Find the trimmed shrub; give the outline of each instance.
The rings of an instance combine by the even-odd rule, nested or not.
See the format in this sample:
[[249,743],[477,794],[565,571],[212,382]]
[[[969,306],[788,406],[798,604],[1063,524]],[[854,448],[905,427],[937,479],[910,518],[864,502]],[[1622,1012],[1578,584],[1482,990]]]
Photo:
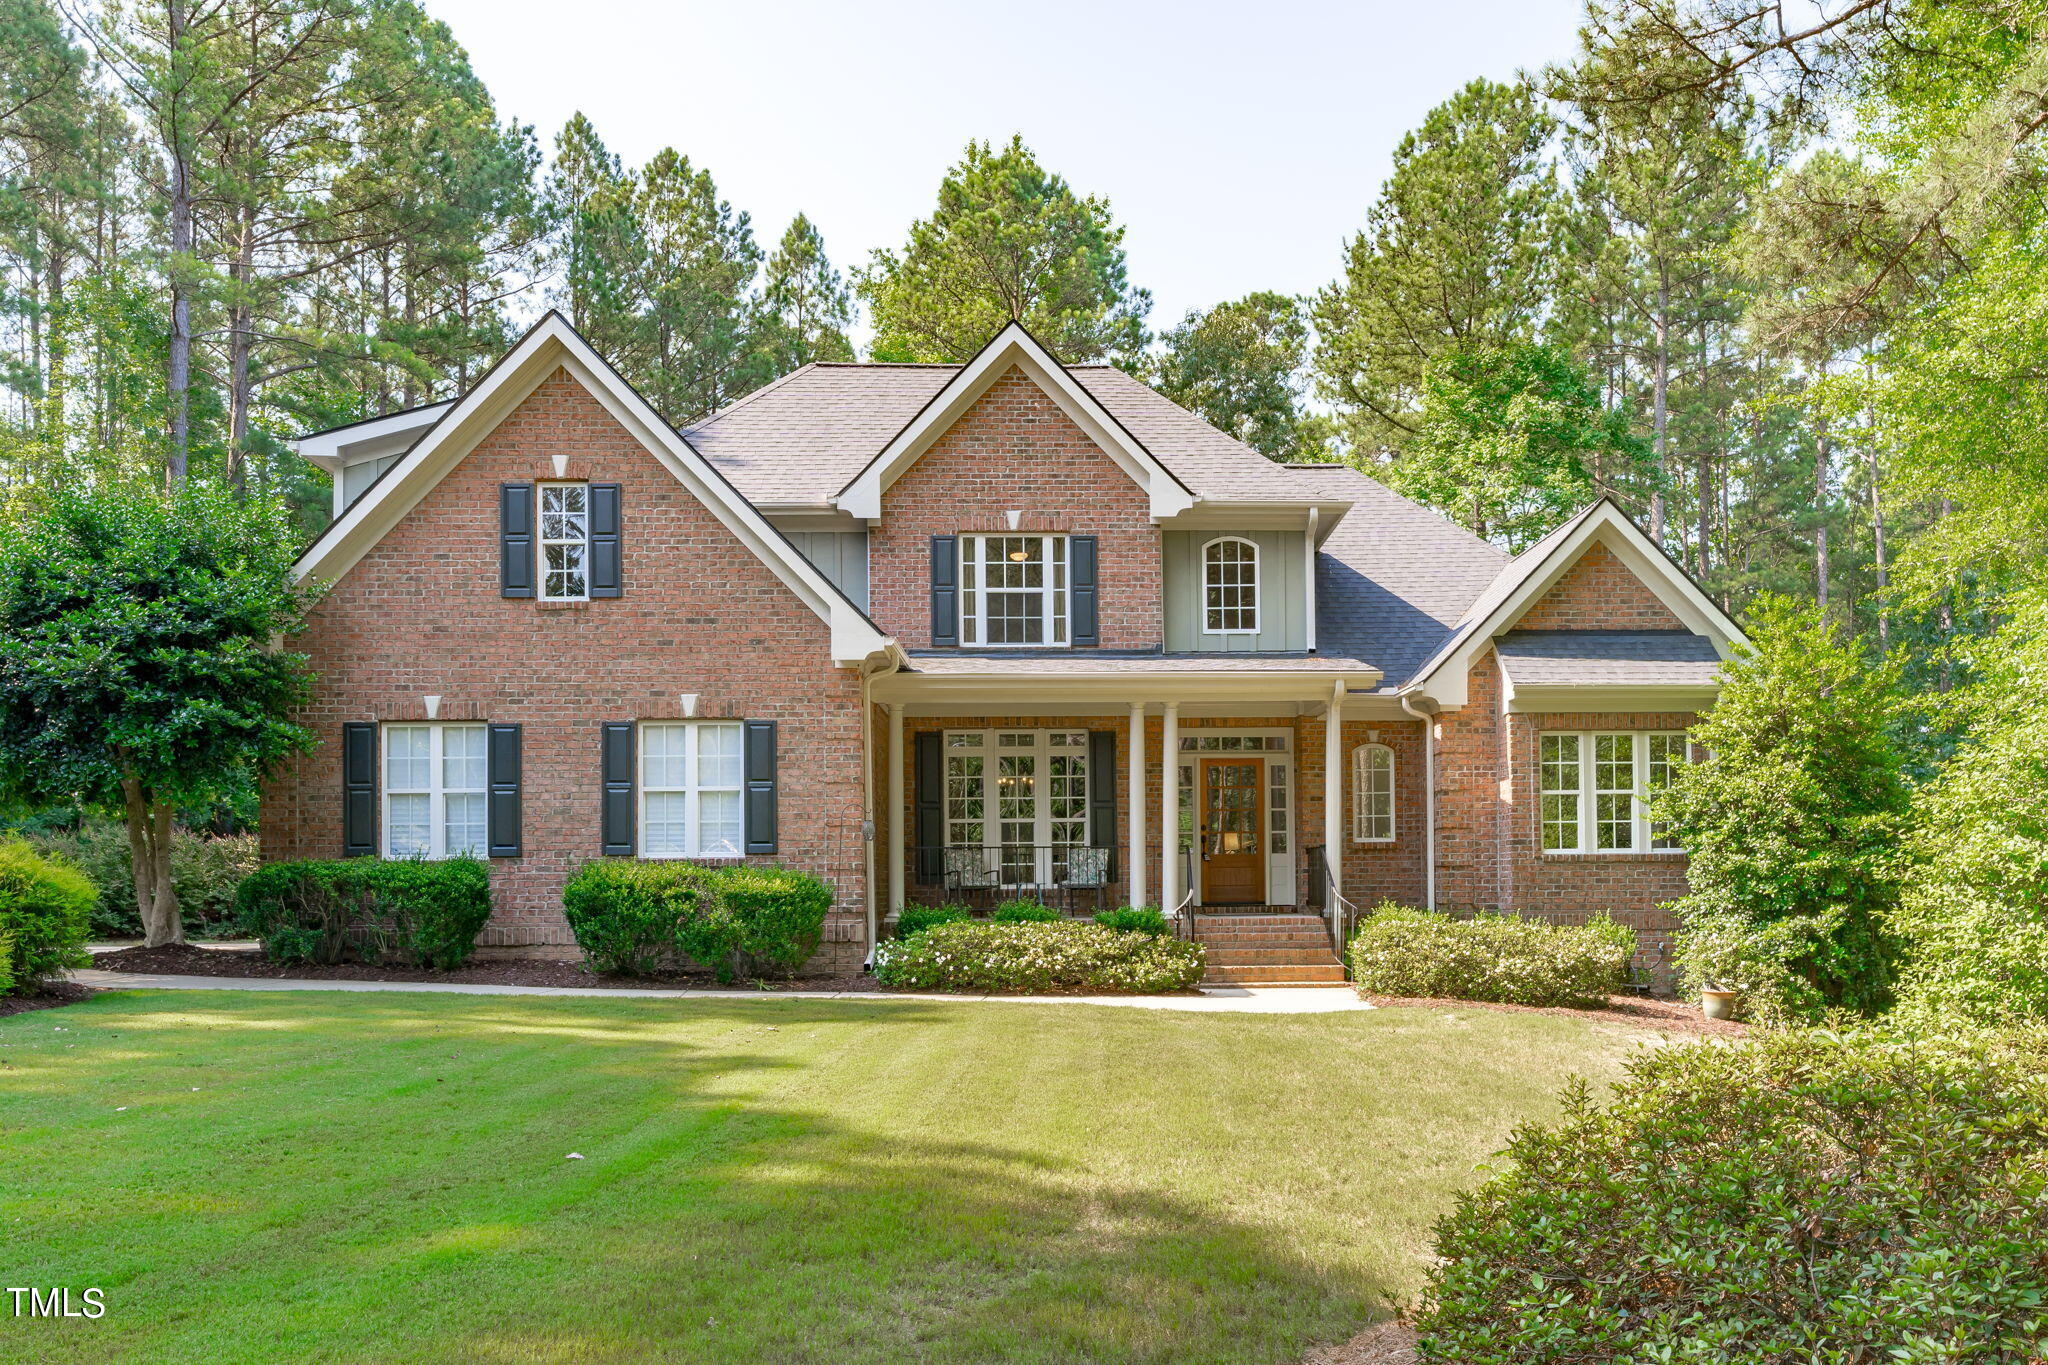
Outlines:
[[1387,903],[1359,922],[1347,950],[1352,976],[1360,991],[1394,997],[1438,997],[1539,1006],[1600,1005],[1623,988],[1635,943],[1633,931],[1604,915],[1583,926],[1561,926],[1509,914],[1483,914],[1467,919]]
[[1095,923],[1109,929],[1127,932],[1137,932],[1155,936],[1168,934],[1170,927],[1160,909],[1149,907],[1136,908],[1125,906],[1117,909],[1098,911],[1093,917]]
[[12,960],[13,938],[12,933],[0,928],[0,996],[12,993],[16,979]]
[[1005,902],[997,906],[989,917],[993,923],[1049,923],[1061,921],[1065,918],[1060,912],[1035,901],[1019,899]]
[[797,869],[737,865],[719,870],[715,886],[735,926],[737,951],[749,976],[771,971],[792,977],[816,951],[822,937],[823,922],[833,902],[833,888],[818,876]]
[[1438,1255],[1418,1320],[1423,1360],[1474,1365],[1544,1362],[2006,1362],[2048,1357],[2048,1056],[2048,1034],[1928,1038],[1799,1030],[1771,1034],[1744,1045],[1667,1047],[1634,1062],[1603,1108],[1576,1084],[1557,1126],[1518,1129],[1507,1151],[1515,1166],[1461,1200],[1438,1228]]
[[89,917],[96,893],[85,873],[59,859],[43,855],[19,839],[0,840],[0,937],[7,945],[1,990],[31,994],[66,968],[90,964],[82,945],[87,941]]
[[905,939],[938,925],[973,919],[972,911],[965,907],[956,905],[936,906],[908,905],[898,913],[897,938]]
[[1199,944],[1137,932],[1116,931],[1091,923],[1063,920],[1056,922],[1005,923],[974,921],[947,923],[877,946],[874,971],[879,981],[891,986],[947,991],[1012,992],[1080,991],[1150,993],[1187,989],[1201,981],[1205,955]]
[[735,946],[736,934],[719,901],[713,872],[693,863],[604,859],[587,863],[564,885],[564,910],[574,937],[593,968],[600,973],[642,975],[680,968],[685,957],[708,963],[725,963]]
[[267,863],[241,881],[236,904],[242,930],[262,939],[266,955],[280,963],[312,962],[329,965],[351,958],[371,964],[417,966],[446,971],[464,964],[474,950],[476,936],[490,916],[492,904],[487,865],[471,857],[436,861],[383,861],[367,858]]
[[[186,932],[192,938],[219,938],[238,932],[236,893],[241,880],[261,863],[258,839],[251,834],[212,838],[180,827],[173,832],[172,876]],[[120,822],[88,818],[75,829],[25,832],[23,837],[39,851],[66,859],[86,874],[96,887],[96,901],[90,916],[90,933],[97,938],[140,938],[143,932],[135,897],[126,827]]]

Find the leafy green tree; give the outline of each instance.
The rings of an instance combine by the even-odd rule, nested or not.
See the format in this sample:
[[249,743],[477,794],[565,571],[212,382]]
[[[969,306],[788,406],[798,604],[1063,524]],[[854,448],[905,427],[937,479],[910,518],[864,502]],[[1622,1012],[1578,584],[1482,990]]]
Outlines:
[[1981,673],[1947,700],[1966,733],[1952,760],[1919,795],[1914,846],[1917,855],[1895,922],[1908,951],[1899,986],[1901,1009],[1914,1020],[2010,1025],[2048,1021],[2048,818],[2034,794],[2048,787],[2048,591],[2035,586],[2010,598],[2011,620],[1986,646],[1972,651]]
[[684,421],[707,413],[755,387],[759,377],[750,372],[751,289],[762,256],[753,238],[750,218],[719,198],[711,174],[672,149],[662,149],[641,170],[633,208],[645,246],[643,330],[648,342],[645,353],[623,367],[628,378],[671,420]]
[[1190,311],[1181,324],[1162,336],[1163,348],[1149,379],[1163,394],[1276,461],[1322,456],[1319,428],[1301,410],[1301,389],[1309,329],[1301,300],[1264,290],[1204,311]]
[[1313,360],[1320,391],[1340,408],[1351,445],[1358,452],[1401,449],[1415,436],[1423,371],[1431,360],[1454,347],[1506,344],[1531,338],[1552,290],[1548,267],[1557,216],[1556,172],[1548,150],[1558,127],[1526,84],[1504,85],[1480,78],[1434,109],[1396,148],[1392,173],[1368,215],[1367,227],[1346,248],[1344,276],[1318,294],[1312,309],[1320,340]]
[[1861,643],[1812,607],[1769,595],[1754,603],[1747,627],[1752,646],[1724,665],[1720,697],[1691,735],[1706,756],[1681,768],[1651,808],[1688,852],[1690,892],[1674,905],[1684,925],[1676,948],[1682,976],[1692,988],[1712,979],[1741,987],[1749,1012],[1763,1018],[1814,1019],[1835,1006],[1871,1015],[1889,1005],[1897,950],[1888,922],[1898,902],[1903,870],[1901,848],[1912,796],[1894,734],[1903,706],[1892,665],[1873,662]]
[[1453,349],[1430,360],[1423,373],[1415,435],[1399,458],[1374,470],[1400,492],[1437,507],[1481,536],[1496,539],[1518,552],[1599,496],[1641,488],[1655,476],[1645,443],[1630,434],[1625,416],[1607,409],[1582,368],[1557,348],[1519,343]]
[[217,484],[193,481],[168,494],[146,491],[61,489],[45,508],[18,521],[0,541],[0,796],[41,805],[72,803],[117,812],[126,819],[138,908],[150,945],[182,941],[183,929],[171,873],[173,820],[178,809],[207,806],[259,777],[289,753],[310,747],[313,737],[288,714],[310,695],[305,656],[277,646],[301,621],[310,596],[293,578],[289,511],[279,501],[237,497]]
[[1047,171],[1018,136],[998,151],[986,143],[971,143],[942,180],[933,216],[914,222],[902,251],[877,250],[856,285],[875,326],[872,354],[876,360],[956,362],[967,360],[1005,324],[1019,320],[1065,364],[1115,360],[1133,365],[1148,340],[1144,324],[1151,296],[1127,283],[1122,227],[1115,225],[1106,199],[1078,196],[1062,177]]
[[755,338],[764,379],[777,377],[812,362],[843,362],[855,359],[847,333],[852,321],[852,297],[845,280],[827,256],[820,232],[801,212],[788,226],[776,250],[769,257]]

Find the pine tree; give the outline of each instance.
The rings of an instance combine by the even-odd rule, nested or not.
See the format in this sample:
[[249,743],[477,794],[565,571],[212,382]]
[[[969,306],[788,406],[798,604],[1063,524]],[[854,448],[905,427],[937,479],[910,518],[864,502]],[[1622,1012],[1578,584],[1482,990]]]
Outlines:
[[875,328],[874,359],[903,361],[965,361],[1009,321],[1020,321],[1065,364],[1108,360],[1134,366],[1148,339],[1143,320],[1150,307],[1150,294],[1127,284],[1122,228],[1114,224],[1106,199],[1078,196],[1064,179],[1046,170],[1017,136],[1000,150],[972,142],[942,181],[933,216],[916,221],[901,252],[877,251],[859,276],[858,291],[870,310]]
[[776,377],[813,362],[851,361],[855,356],[846,332],[852,321],[852,297],[843,277],[827,257],[821,233],[801,212],[792,221],[768,261],[755,342],[763,379]]
[[721,406],[757,386],[750,335],[752,286],[761,258],[747,213],[736,213],[719,197],[710,174],[673,149],[662,149],[639,174],[634,209],[645,245],[645,311],[641,322],[648,349],[621,368],[656,408],[673,421],[687,421]]

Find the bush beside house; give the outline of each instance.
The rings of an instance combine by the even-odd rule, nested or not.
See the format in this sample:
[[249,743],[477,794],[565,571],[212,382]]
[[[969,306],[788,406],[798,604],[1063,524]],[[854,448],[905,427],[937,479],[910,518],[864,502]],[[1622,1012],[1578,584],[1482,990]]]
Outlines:
[[1124,993],[1151,993],[1190,989],[1202,979],[1206,959],[1200,945],[1141,932],[1114,930],[1094,923],[1064,920],[1053,922],[960,921],[935,925],[908,938],[885,942],[876,949],[874,975],[885,985],[926,990],[1004,992],[1089,991]]
[[0,992],[31,993],[69,967],[88,965],[89,960],[83,949],[96,890],[83,872],[58,859],[43,855],[19,839],[0,840]]
[[266,955],[280,964],[311,962],[330,966],[350,958],[371,964],[453,969],[467,961],[492,907],[488,870],[480,860],[463,856],[442,861],[383,861],[366,858],[271,863],[243,878],[237,893],[237,914],[244,931],[262,940]]
[[830,885],[807,871],[745,864],[710,868],[686,862],[639,862],[621,859],[589,862],[568,881],[563,894],[565,914],[577,942],[595,970],[609,974],[642,974],[700,966],[725,981],[771,973],[792,977],[817,949],[833,896]]
[[1508,914],[1481,914],[1466,919],[1388,903],[1359,922],[1347,950],[1353,980],[1362,992],[1393,997],[1452,998],[1536,1006],[1600,1005],[1624,987],[1636,940],[1633,931],[1603,915],[1582,926],[1561,926]]
[[[240,881],[261,863],[258,841],[255,835],[209,836],[179,827],[172,831],[171,877],[189,938],[219,938],[237,932],[236,895]],[[132,872],[128,834],[122,823],[88,818],[72,830],[25,831],[22,837],[39,851],[61,857],[81,869],[95,885],[96,899],[90,918],[90,932],[96,939],[143,937]]]
[[2048,1034],[1911,1039],[1870,1031],[1848,1036],[1795,1030],[1736,1047],[1665,1048],[1635,1063],[1606,1106],[1595,1106],[1580,1083],[1556,1126],[1521,1129],[1508,1149],[1514,1168],[1467,1196],[1439,1228],[1438,1256],[1418,1324],[1424,1361],[1478,1365],[1547,1361],[2021,1361],[2048,1358]]

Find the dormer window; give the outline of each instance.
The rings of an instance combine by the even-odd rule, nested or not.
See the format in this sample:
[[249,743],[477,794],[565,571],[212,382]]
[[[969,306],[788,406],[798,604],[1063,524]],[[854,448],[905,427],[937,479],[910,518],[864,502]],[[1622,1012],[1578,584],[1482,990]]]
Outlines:
[[1256,633],[1259,629],[1259,552],[1254,542],[1236,537],[1227,537],[1208,542],[1203,553],[1204,632],[1214,634]]
[[580,601],[588,599],[589,529],[589,486],[584,483],[545,483],[540,485],[540,539],[542,558],[541,600],[549,601]]
[[960,537],[961,645],[992,647],[1065,646],[1069,644],[1069,585],[1068,538],[1061,535],[964,535]]

